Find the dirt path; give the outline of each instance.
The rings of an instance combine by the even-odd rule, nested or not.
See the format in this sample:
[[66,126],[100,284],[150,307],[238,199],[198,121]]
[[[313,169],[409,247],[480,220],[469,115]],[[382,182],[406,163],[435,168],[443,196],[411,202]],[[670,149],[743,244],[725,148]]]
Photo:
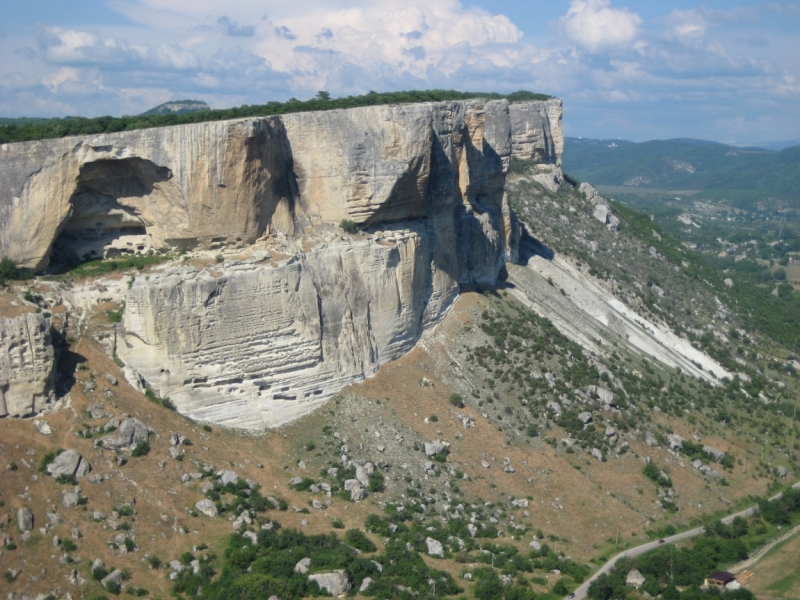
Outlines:
[[754,565],[771,549],[776,545],[787,539],[796,533],[800,531],[800,523],[758,550],[754,555],[730,568],[729,571],[734,574],[738,574]]

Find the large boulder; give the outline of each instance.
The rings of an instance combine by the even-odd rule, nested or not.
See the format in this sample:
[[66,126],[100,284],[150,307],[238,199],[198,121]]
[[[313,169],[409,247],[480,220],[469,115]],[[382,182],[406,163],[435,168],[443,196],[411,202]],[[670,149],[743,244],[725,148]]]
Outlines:
[[220,477],[220,482],[222,485],[226,485],[229,483],[235,483],[239,478],[238,474],[231,470],[223,470],[218,473]]
[[426,542],[427,550],[428,555],[432,556],[443,557],[444,553],[444,549],[442,543],[432,538],[428,537],[425,541]]
[[716,463],[721,463],[725,455],[725,452],[716,448],[704,444],[703,449],[704,453],[711,457]]
[[667,438],[669,445],[672,450],[678,450],[682,449],[683,439],[682,437],[676,434],[668,434]]
[[366,496],[366,490],[359,484],[355,484],[350,490],[350,495],[351,501],[355,502],[363,500]]
[[311,559],[309,557],[305,557],[296,563],[294,568],[294,572],[301,574],[305,574],[309,571],[311,563]]
[[426,442],[424,445],[425,452],[427,456],[433,456],[444,453],[447,449],[448,444],[439,440],[437,440],[430,442]]
[[105,588],[110,590],[119,589],[123,581],[123,572],[118,569],[116,569],[106,576],[107,577],[102,578],[101,583]]
[[96,441],[95,445],[99,447],[111,450],[123,451],[132,449],[140,442],[147,442],[149,438],[149,432],[146,426],[138,420],[134,418],[130,418],[122,421],[118,430]]
[[73,449],[68,449],[61,453],[47,466],[47,470],[50,475],[55,478],[62,476],[82,478],[91,471],[91,465],[80,453]]
[[218,516],[218,511],[216,505],[211,500],[206,498],[199,501],[195,504],[196,509],[200,512],[212,518]]
[[343,596],[349,591],[351,584],[344,570],[339,570],[331,572],[319,573],[309,575],[308,579],[317,583],[321,589],[326,591],[335,597]]
[[645,583],[645,578],[640,571],[636,569],[632,569],[628,574],[626,580],[626,585],[633,587],[637,589]]
[[356,467],[356,472],[355,476],[359,483],[363,486],[369,486],[369,473],[366,468],[360,466]]

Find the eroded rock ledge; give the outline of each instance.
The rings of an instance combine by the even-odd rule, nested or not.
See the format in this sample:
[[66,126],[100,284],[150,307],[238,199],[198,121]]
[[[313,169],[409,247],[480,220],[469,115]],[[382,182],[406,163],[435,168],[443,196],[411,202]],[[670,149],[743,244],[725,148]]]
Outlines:
[[[561,101],[515,103],[474,101],[362,108],[238,120],[0,146],[0,253],[31,269],[45,270],[58,260],[169,250],[243,247],[251,258],[200,269],[175,265],[136,279],[128,292],[116,348],[131,381],[172,400],[180,411],[194,418],[249,428],[272,427],[309,411],[347,384],[373,374],[378,366],[410,350],[425,330],[440,320],[464,283],[493,283],[506,262],[517,261],[522,230],[505,201],[503,188],[512,155],[538,163],[545,184],[561,180]],[[360,225],[360,235],[344,237],[337,225],[344,218]]]

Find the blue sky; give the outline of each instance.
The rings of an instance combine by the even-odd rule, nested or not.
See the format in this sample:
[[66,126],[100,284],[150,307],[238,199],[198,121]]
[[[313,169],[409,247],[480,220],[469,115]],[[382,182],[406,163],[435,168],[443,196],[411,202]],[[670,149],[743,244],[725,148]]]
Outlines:
[[522,88],[552,94],[564,99],[567,135],[639,140],[688,136],[730,142],[760,142],[800,138],[800,1],[719,0],[655,2],[651,0],[492,1],[426,0],[63,0],[2,1],[0,9],[0,116],[133,115],[170,99],[203,99],[215,108],[310,96],[322,88],[336,95],[415,88],[447,88],[509,92]]

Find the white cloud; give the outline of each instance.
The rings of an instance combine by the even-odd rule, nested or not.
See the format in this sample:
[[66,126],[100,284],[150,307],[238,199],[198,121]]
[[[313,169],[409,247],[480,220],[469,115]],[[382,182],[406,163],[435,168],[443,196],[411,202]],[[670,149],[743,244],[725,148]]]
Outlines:
[[593,52],[604,50],[617,46],[623,46],[631,44],[637,37],[642,20],[638,14],[630,12],[627,8],[619,9],[611,8],[609,0],[572,0],[568,12],[560,21],[561,28],[568,37],[575,43]]
[[[0,110],[8,114],[107,114],[134,114],[170,98],[193,97],[219,107],[311,96],[321,88],[337,96],[376,90],[440,88],[507,91],[530,89],[564,97],[568,127],[581,127],[584,134],[598,128],[623,127],[639,118],[636,138],[662,126],[660,115],[649,125],[646,118],[680,109],[682,116],[675,119],[686,135],[702,136],[701,131],[684,131],[690,115],[697,115],[698,126],[708,130],[716,117],[734,119],[740,105],[752,112],[762,110],[765,100],[782,107],[787,123],[800,125],[796,101],[800,70],[797,36],[785,22],[798,16],[795,4],[755,4],[726,11],[697,7],[673,11],[665,4],[663,16],[646,22],[621,0],[571,0],[550,29],[551,39],[545,42],[545,31],[521,31],[509,17],[470,6],[471,0],[279,0],[95,0],[107,2],[134,22],[125,25],[85,27],[41,27],[34,37],[17,29],[0,39]],[[782,27],[771,30],[762,24],[780,20]],[[698,109],[716,102],[717,111]]]

